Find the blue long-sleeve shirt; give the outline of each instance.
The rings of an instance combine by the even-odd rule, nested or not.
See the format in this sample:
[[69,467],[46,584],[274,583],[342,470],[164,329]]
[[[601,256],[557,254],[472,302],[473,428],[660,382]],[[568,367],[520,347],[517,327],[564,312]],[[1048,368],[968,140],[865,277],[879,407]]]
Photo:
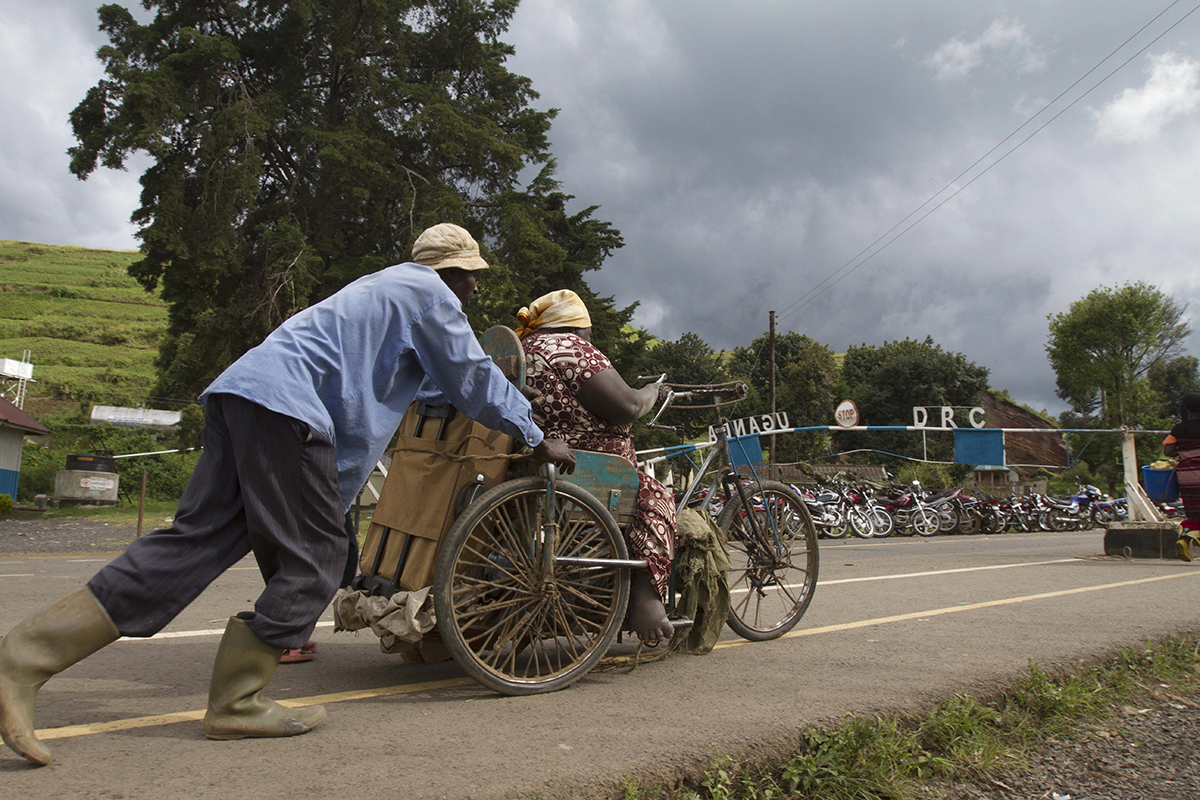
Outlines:
[[227,369],[200,395],[202,403],[212,393],[232,393],[306,423],[333,442],[337,450],[339,487],[344,508],[348,508],[383,453],[424,378],[428,377],[461,412],[488,426],[522,438],[530,447],[541,443],[544,434],[533,422],[530,405],[482,350],[467,321],[460,302],[432,268],[406,262],[356,280],[332,296],[294,315]]

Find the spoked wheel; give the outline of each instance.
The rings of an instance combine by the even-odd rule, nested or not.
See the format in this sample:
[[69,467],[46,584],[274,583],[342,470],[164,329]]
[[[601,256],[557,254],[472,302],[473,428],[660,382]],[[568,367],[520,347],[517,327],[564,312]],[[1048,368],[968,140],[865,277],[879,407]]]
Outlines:
[[971,535],[978,534],[982,527],[982,518],[977,512],[973,511],[963,512],[963,518],[959,528],[959,532],[965,535]]
[[939,533],[941,521],[940,515],[930,508],[926,508],[922,507],[914,510],[910,522],[912,529],[919,535],[925,537],[929,537]]
[[741,496],[733,494],[717,523],[724,536],[731,564],[728,579],[731,595],[731,608],[728,623],[731,629],[746,640],[759,641],[777,638],[793,628],[805,612],[811,600],[818,578],[818,554],[816,529],[807,508],[799,496],[784,483],[763,480],[760,491],[752,496],[753,520],[742,512]]
[[435,606],[439,631],[448,649],[466,672],[484,686],[506,695],[536,694],[564,688],[588,672],[608,651],[625,616],[629,593],[629,568],[593,563],[569,563],[553,559],[628,559],[625,542],[612,516],[591,494],[569,483],[558,481],[552,518],[558,525],[549,554],[543,536],[549,524],[546,479],[535,476],[504,483],[482,494],[451,527],[439,553],[435,576]]

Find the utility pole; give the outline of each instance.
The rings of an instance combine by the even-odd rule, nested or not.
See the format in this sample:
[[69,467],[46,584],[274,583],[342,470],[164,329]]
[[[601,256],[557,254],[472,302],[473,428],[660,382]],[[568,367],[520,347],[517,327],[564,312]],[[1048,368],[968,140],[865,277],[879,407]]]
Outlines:
[[[769,398],[770,412],[773,420],[775,419],[776,409],[776,374],[775,363],[776,359],[775,340],[775,310],[770,310],[769,315]],[[769,443],[769,460],[773,465],[776,460],[776,435],[772,432]]]

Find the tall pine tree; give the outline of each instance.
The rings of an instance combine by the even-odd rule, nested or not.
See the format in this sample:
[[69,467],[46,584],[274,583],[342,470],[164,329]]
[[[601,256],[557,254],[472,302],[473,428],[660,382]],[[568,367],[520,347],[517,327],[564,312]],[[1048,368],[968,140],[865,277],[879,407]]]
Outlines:
[[[624,332],[634,308],[617,309],[591,292],[583,278],[623,242],[611,225],[593,218],[594,207],[572,215],[556,178],[546,136],[555,112],[535,110],[532,83],[504,67],[513,49],[499,40],[517,7],[517,0],[297,0],[145,0],[154,20],[142,25],[119,4],[99,8],[101,27],[111,42],[98,52],[106,73],[70,115],[78,145],[70,150],[72,172],[83,179],[99,167],[122,168],[132,152],[146,152],[153,161],[141,178],[141,204],[134,214],[143,257],[129,269],[148,289],[160,288],[170,307],[169,330],[160,350],[158,396],[187,399],[285,319],[366,273],[408,259],[412,241],[423,228],[441,221],[457,222],[475,234],[495,268],[480,281],[488,295],[473,314],[475,324],[511,323],[517,307],[549,289],[573,288],[591,303],[599,343],[620,360],[639,346],[640,338]],[[528,187],[519,178],[530,166],[537,170]]]

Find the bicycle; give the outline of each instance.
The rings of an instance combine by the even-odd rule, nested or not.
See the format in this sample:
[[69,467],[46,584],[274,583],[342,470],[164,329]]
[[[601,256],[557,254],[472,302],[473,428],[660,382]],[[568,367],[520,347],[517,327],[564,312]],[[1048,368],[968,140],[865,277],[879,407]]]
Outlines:
[[717,520],[731,563],[728,578],[732,607],[726,624],[742,638],[754,641],[774,639],[793,629],[808,608],[816,585],[819,566],[816,527],[804,501],[792,487],[780,481],[761,480],[750,463],[750,481],[738,473],[730,456],[730,441],[718,409],[746,397],[744,382],[714,385],[667,385],[666,399],[647,427],[653,430],[668,430],[686,435],[679,427],[658,424],[664,411],[674,405],[677,410],[713,408],[715,443],[677,504],[680,510],[689,507],[694,496],[704,494],[698,508],[706,514],[713,503],[724,503]]

